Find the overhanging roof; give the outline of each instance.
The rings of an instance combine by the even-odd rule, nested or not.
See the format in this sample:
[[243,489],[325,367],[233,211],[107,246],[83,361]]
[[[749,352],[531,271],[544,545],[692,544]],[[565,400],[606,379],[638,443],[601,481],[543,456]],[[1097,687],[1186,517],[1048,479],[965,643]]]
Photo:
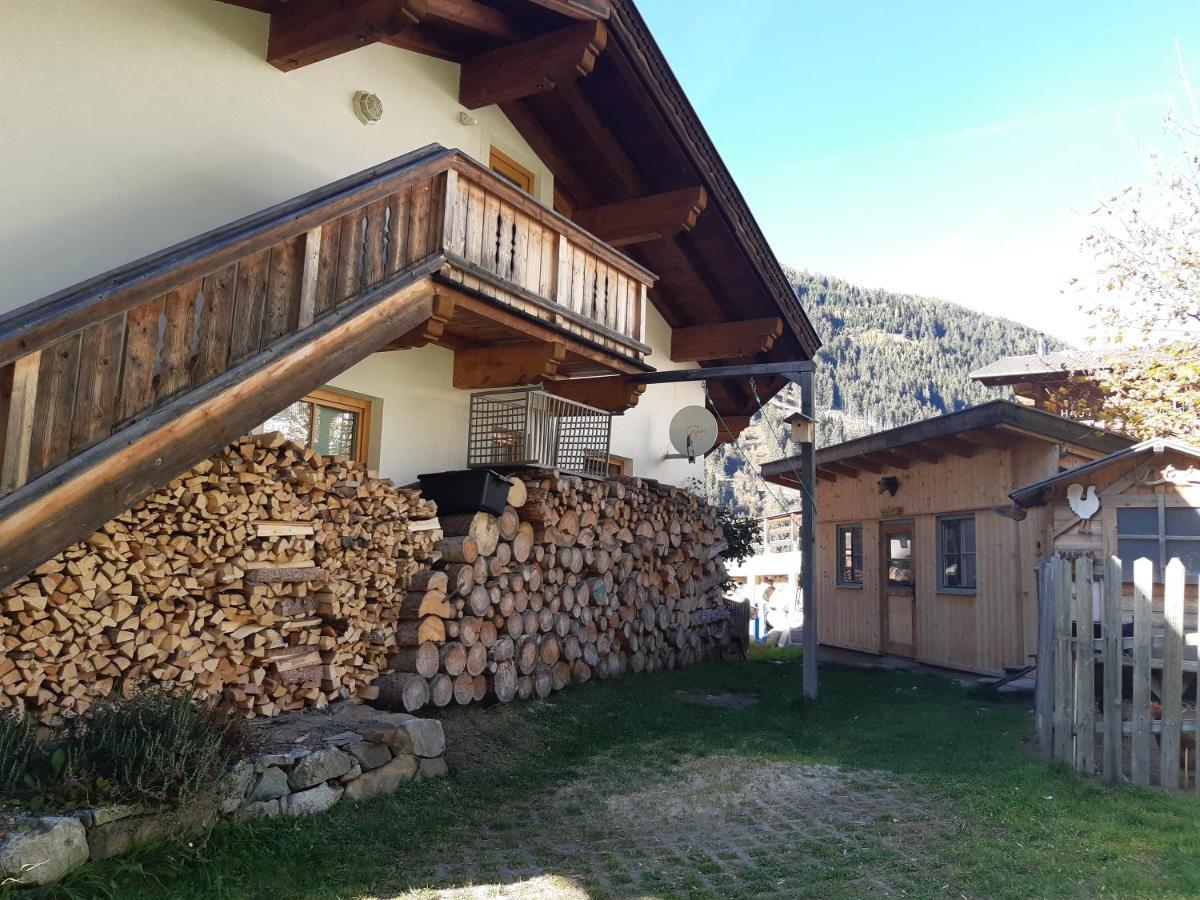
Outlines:
[[[839,475],[852,477],[859,472],[877,473],[886,468],[905,467],[912,461],[935,462],[946,455],[971,456],[984,447],[1003,447],[1023,437],[1048,440],[1106,454],[1123,449],[1132,442],[1126,437],[1002,399],[885,431],[820,449],[816,455],[818,477],[835,478]],[[768,481],[792,486],[799,457],[764,464],[762,474]]]
[[1006,385],[1021,381],[1057,379],[1080,373],[1106,368],[1107,353],[1094,351],[1072,351],[1004,357],[971,373],[969,378],[990,386]]
[[1019,505],[1027,507],[1041,505],[1045,502],[1048,492],[1064,482],[1073,482],[1118,464],[1141,457],[1171,451],[1200,460],[1200,448],[1182,441],[1170,438],[1153,438],[1111,453],[1101,458],[1015,490],[1008,495]]
[[[755,356],[754,362],[812,359],[821,342],[744,199],[632,0],[397,0],[389,4],[350,4],[337,0],[223,0],[272,15],[293,17],[309,10],[323,28],[332,19],[359,16],[358,32],[342,33],[346,44],[317,58],[376,41],[464,64],[492,52],[528,44],[586,21],[602,23],[603,45],[585,77],[549,79],[549,87],[498,105],[555,176],[556,188],[572,210],[591,210],[686,190],[703,190],[708,203],[689,228],[620,248],[660,277],[649,298],[672,328],[777,317],[784,323],[783,332],[770,349]],[[753,392],[743,381],[715,385],[710,396],[725,415],[748,415],[759,408]],[[757,382],[757,396],[766,400],[786,382],[774,376]],[[367,10],[385,6],[393,11],[391,19],[371,18]],[[720,365],[733,359],[703,361],[701,365]]]

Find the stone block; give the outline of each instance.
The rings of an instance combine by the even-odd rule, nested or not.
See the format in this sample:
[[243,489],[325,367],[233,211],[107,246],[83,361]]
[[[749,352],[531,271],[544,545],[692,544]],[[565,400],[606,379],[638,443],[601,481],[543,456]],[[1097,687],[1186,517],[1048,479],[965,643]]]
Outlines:
[[412,751],[417,757],[430,758],[442,756],[445,751],[445,740],[442,724],[439,720],[414,718],[404,724],[404,728],[410,737],[412,744]]
[[354,763],[353,757],[335,748],[324,748],[312,752],[297,762],[287,776],[288,783],[293,790],[303,790],[328,780],[338,778],[350,771]]
[[397,756],[385,765],[366,772],[360,777],[346,786],[346,797],[359,801],[393,792],[401,783],[411,780],[417,771],[418,765],[416,758],[410,754],[403,754]]
[[342,747],[347,744],[360,741],[362,740],[362,735],[354,731],[347,731],[324,738],[325,744],[336,747]]
[[416,717],[403,713],[394,713],[376,712],[370,718],[356,724],[356,729],[366,741],[385,744],[398,752],[408,752],[411,748],[411,741],[403,726]]
[[265,801],[287,795],[290,791],[287,773],[277,767],[272,766],[265,769],[259,777],[257,782],[247,798],[250,802]]
[[0,883],[8,878],[21,885],[43,885],[55,882],[87,861],[89,853],[85,828],[77,818],[69,816],[54,816],[18,822],[17,827],[0,840]]
[[262,755],[254,760],[256,771],[262,772],[269,767],[289,767],[308,752],[302,748],[297,748],[284,752],[271,753]]
[[357,779],[363,774],[363,770],[360,764],[355,760],[350,770],[338,779],[340,783],[345,784]]
[[217,789],[222,795],[219,808],[221,813],[225,815],[232,813],[241,808],[252,785],[256,784],[256,777],[254,763],[247,761],[240,761],[233,766],[218,783]]
[[321,783],[316,786],[290,795],[285,802],[284,812],[291,816],[300,816],[316,814],[330,809],[341,797],[345,789],[342,787]]
[[392,758],[392,753],[385,744],[368,741],[359,741],[354,743],[347,744],[343,749],[355,757],[365,772],[387,764]]
[[417,777],[422,779],[427,778],[432,778],[444,776],[448,773],[448,768],[443,756],[434,758],[423,758],[420,760]]
[[132,816],[94,827],[87,831],[87,840],[92,860],[99,860],[122,854],[136,847],[157,842],[206,828],[216,821],[221,798],[217,792],[208,792],[188,800],[182,807],[165,809],[146,815]]
[[270,800],[246,803],[236,814],[236,818],[241,821],[262,818],[278,817],[282,812],[282,802],[279,798]]

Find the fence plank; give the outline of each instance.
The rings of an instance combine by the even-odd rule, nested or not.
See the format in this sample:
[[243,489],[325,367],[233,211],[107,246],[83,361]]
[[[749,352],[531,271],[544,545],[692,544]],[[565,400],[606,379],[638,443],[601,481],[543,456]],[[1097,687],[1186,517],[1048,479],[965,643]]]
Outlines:
[[[1195,791],[1200,792],[1200,759],[1197,755],[1197,747],[1200,747],[1200,742],[1193,738],[1192,745],[1193,786]],[[1190,724],[1190,729],[1193,734],[1200,734],[1200,697],[1197,697],[1197,701],[1192,711]],[[1196,629],[1189,637],[1189,643],[1193,646],[1200,647],[1200,618],[1198,618]],[[1186,769],[1183,777],[1186,783]],[[1187,724],[1184,730],[1188,730]]]
[[1162,711],[1162,730],[1160,740],[1160,782],[1163,787],[1173,789],[1180,785],[1180,738],[1182,711],[1183,618],[1184,614],[1183,594],[1185,573],[1183,564],[1177,558],[1171,560],[1165,570],[1164,621],[1162,682],[1160,695]]
[[1109,556],[1105,564],[1102,613],[1103,655],[1103,772],[1105,780],[1115,784],[1122,780],[1122,662],[1121,658],[1122,636],[1121,602],[1123,577],[1120,558]]
[[1054,684],[1054,758],[1063,761],[1073,760],[1072,726],[1073,716],[1073,689],[1071,649],[1071,594],[1070,563],[1056,555],[1051,562],[1054,595],[1055,629],[1054,654],[1055,667]]
[[1054,613],[1052,568],[1048,560],[1038,567],[1038,610],[1037,677],[1035,689],[1035,720],[1041,756],[1045,759],[1053,758],[1054,677]]
[[1151,616],[1151,601],[1153,586],[1153,562],[1142,557],[1134,562],[1134,664],[1132,694],[1132,718],[1133,724],[1132,755],[1132,780],[1135,784],[1146,785],[1150,783],[1149,759],[1150,753],[1151,718],[1150,699],[1152,621]]
[[1095,666],[1093,612],[1093,562],[1089,555],[1075,560],[1074,572],[1075,668],[1075,689],[1074,730],[1076,735],[1074,764],[1078,771],[1091,775],[1094,771],[1094,709],[1095,705],[1094,674]]

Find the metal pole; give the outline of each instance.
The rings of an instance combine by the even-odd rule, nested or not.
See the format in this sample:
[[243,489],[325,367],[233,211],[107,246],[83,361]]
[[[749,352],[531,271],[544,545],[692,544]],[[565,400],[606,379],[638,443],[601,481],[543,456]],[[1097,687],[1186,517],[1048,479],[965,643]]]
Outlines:
[[[803,694],[805,698],[816,699],[818,691],[818,649],[816,607],[814,592],[815,534],[815,492],[816,488],[814,443],[810,441],[801,445],[802,510],[801,531],[801,583],[803,594]],[[806,417],[815,418],[813,378],[811,370],[800,374],[801,411]]]

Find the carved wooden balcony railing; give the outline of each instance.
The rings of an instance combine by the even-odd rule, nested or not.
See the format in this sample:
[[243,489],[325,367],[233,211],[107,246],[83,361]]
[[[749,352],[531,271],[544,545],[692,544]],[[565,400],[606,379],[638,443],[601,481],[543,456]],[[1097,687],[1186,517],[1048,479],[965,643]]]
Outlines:
[[0,317],[0,585],[9,582],[303,394],[418,327],[432,316],[435,275],[566,335],[575,335],[626,363],[640,361],[648,349],[641,342],[648,272],[459,153],[433,145],[233,223]]
[[537,318],[547,320],[568,332],[589,339],[617,353],[640,361],[650,349],[643,343],[647,289],[656,279],[651,273],[562,216],[549,209],[468,158],[457,155],[450,171],[444,215],[444,249],[451,268],[448,277]]

